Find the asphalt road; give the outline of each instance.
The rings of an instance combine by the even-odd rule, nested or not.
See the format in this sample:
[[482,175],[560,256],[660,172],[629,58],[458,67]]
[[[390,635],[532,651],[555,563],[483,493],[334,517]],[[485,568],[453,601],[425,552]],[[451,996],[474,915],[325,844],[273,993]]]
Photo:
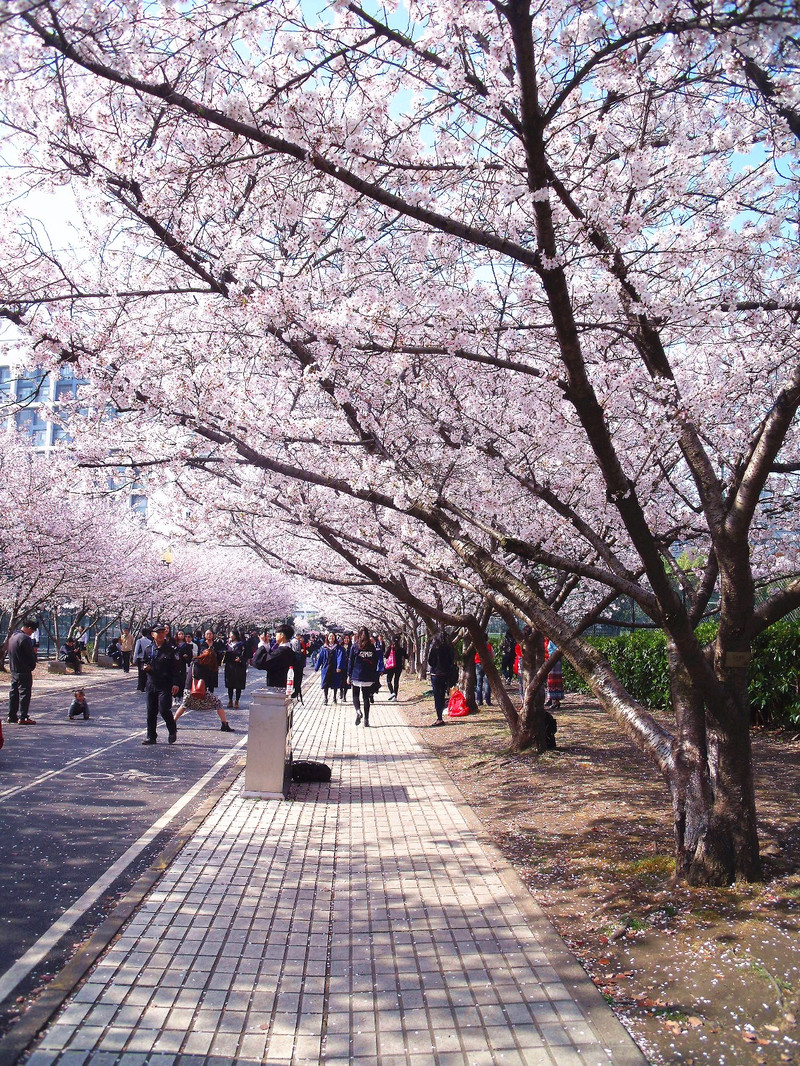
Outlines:
[[0,702],[4,723],[5,746],[0,752],[0,896],[0,1029],[7,1021],[16,1001],[61,967],[81,940],[88,936],[169,839],[188,819],[210,789],[235,776],[247,727],[247,691],[240,709],[227,712],[235,733],[221,733],[215,712],[186,714],[179,722],[178,743],[168,746],[165,725],[160,723],[158,745],[143,748],[145,717],[144,695],[136,692],[136,674],[90,668],[82,678],[92,718],[70,722],[67,713],[76,678],[48,675],[42,665],[35,674],[31,710],[36,726],[6,725],[8,677],[0,674]]

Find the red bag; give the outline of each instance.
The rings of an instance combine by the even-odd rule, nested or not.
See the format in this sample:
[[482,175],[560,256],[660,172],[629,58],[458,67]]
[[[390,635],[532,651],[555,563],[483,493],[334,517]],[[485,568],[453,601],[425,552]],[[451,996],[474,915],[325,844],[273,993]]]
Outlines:
[[468,706],[465,698],[462,692],[458,689],[454,689],[449,698],[447,711],[450,718],[467,716],[469,712]]
[[206,686],[205,681],[201,678],[197,679],[193,679],[190,692],[191,696],[202,697],[206,696]]

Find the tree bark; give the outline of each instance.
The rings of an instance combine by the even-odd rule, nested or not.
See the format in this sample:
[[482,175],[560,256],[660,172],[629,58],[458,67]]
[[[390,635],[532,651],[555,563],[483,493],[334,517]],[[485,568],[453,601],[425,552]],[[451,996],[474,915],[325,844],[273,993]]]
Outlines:
[[711,708],[691,681],[672,644],[669,649],[670,678],[677,725],[674,769],[666,775],[673,802],[676,857],[676,880],[695,885],[726,885],[740,879],[758,880],[761,875],[750,742],[750,717],[746,670],[729,671],[745,677],[731,677],[721,689],[719,704]]
[[547,719],[544,706],[545,698],[545,690],[543,685],[537,682],[537,677],[544,663],[544,636],[538,631],[534,630],[524,636],[522,647],[522,664],[525,684],[523,700],[520,715],[520,739],[522,743],[520,750],[532,746],[541,754],[547,749]]
[[461,656],[459,686],[465,698],[470,713],[475,713],[477,709],[476,694],[476,673],[474,660],[476,651],[474,642],[465,636],[464,641],[464,650]]

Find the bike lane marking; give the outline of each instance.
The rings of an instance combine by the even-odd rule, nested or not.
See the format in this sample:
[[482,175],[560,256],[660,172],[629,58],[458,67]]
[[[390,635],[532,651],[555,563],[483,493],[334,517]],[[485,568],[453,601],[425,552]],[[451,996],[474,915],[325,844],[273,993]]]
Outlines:
[[41,962],[59,941],[127,868],[169,823],[238,752],[247,742],[247,735],[239,741],[216,763],[124,852],[122,856],[70,907],[49,928],[0,978],[0,1004],[4,1001],[24,978]]
[[105,747],[97,749],[83,756],[71,760],[58,769],[47,771],[26,784],[15,786],[0,792],[0,800],[19,794],[61,774],[81,763],[94,758],[110,750],[135,738],[141,734],[141,728],[135,732],[113,742]]

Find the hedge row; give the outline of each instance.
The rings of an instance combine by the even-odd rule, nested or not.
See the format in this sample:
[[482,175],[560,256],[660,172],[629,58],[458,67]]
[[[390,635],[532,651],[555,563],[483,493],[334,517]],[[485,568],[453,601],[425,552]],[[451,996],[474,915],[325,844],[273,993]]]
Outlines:
[[[758,723],[794,726],[800,725],[800,623],[784,622],[772,627],[754,641],[750,677],[750,695],[754,718]],[[653,708],[668,708],[670,702],[665,635],[659,631],[636,631],[616,637],[592,637],[589,641],[604,654],[622,683],[634,698]],[[564,678],[567,691],[588,692],[588,688],[564,659]],[[706,641],[713,638],[713,627],[709,626],[699,635]]]

